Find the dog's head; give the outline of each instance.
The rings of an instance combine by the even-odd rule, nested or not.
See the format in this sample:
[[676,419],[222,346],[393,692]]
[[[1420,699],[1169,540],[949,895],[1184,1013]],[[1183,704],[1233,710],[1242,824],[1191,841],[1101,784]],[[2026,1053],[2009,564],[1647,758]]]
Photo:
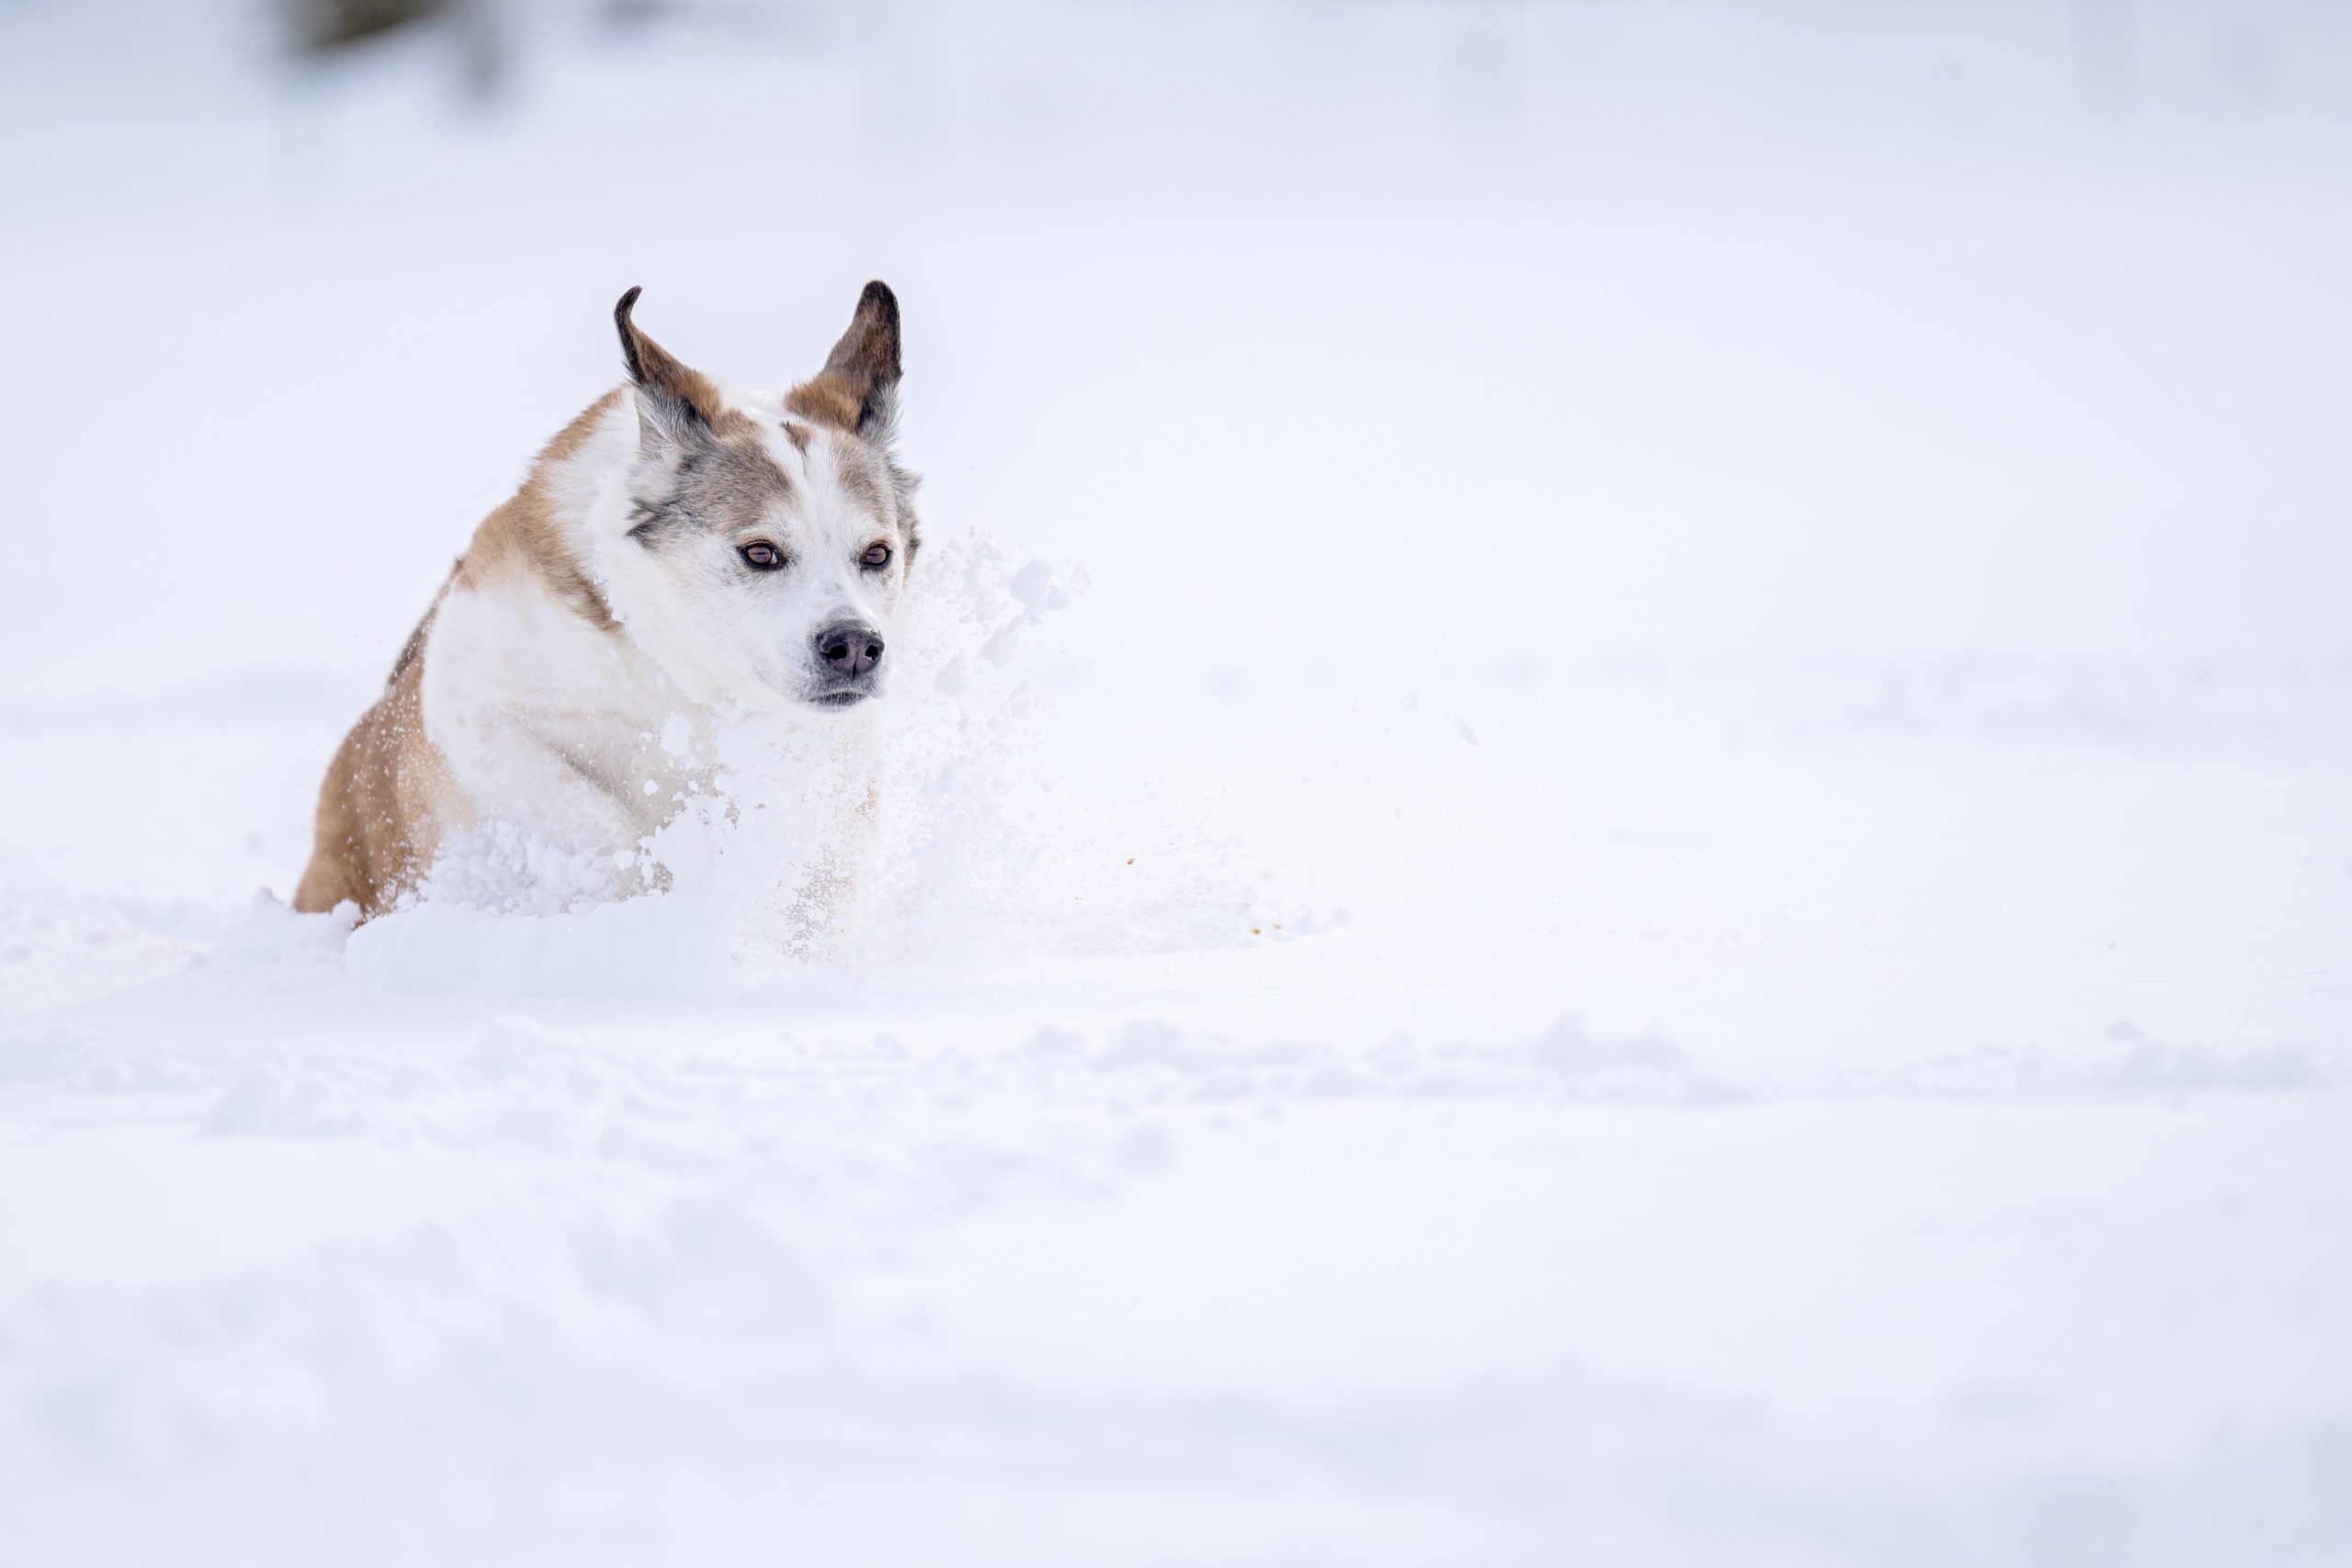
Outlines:
[[900,375],[899,306],[889,288],[868,283],[851,323],[818,374],[784,395],[730,391],[672,356],[632,321],[639,288],[624,294],[615,311],[637,420],[635,456],[623,479],[624,536],[607,545],[603,564],[627,629],[699,696],[757,707],[851,708],[885,689],[892,629],[919,541],[911,500],[916,480],[892,452],[895,396]]

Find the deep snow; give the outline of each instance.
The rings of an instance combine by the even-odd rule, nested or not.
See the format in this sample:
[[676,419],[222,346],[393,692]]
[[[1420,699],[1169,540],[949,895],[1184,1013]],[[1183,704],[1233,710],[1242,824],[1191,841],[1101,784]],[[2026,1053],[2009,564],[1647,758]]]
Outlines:
[[[2352,388],[2352,29],[2320,6],[1281,6],[733,8],[617,34],[548,0],[505,103],[466,107],[429,38],[305,79],[263,69],[233,7],[24,6],[0,14],[0,282],[11,302],[0,623],[0,1520],[13,1562],[2290,1563],[2352,1560],[2352,498],[2342,435]],[[320,769],[470,528],[540,441],[616,375],[605,312],[623,286],[677,352],[753,381],[812,367],[870,273],[907,302],[910,457],[927,473],[920,671],[873,720],[892,815],[840,928],[797,943],[764,899],[798,843],[682,829],[680,896],[555,917],[429,905],[358,931],[284,912]],[[2129,72],[2073,29],[2114,12],[2132,20]]]

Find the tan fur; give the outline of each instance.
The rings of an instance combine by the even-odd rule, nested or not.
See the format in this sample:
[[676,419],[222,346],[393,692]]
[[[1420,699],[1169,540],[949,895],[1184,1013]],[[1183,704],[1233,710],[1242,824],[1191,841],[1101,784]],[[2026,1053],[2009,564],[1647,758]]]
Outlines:
[[794,388],[784,400],[787,410],[803,417],[854,434],[865,434],[876,421],[888,427],[887,401],[899,377],[899,316],[896,299],[886,287],[877,282],[867,285],[848,329],[835,344],[820,374]]
[[[351,900],[367,919],[386,911],[430,868],[442,824],[464,808],[443,758],[423,731],[421,694],[426,639],[435,614],[429,610],[398,657],[382,696],[367,711],[339,746],[322,785],[315,821],[313,853],[291,900],[295,909],[317,913]],[[540,452],[522,489],[486,516],[446,583],[478,588],[534,575],[585,618],[609,631],[617,623],[555,524],[550,469],[577,452],[623,393],[616,388],[575,419]]]
[[436,846],[437,802],[447,794],[445,763],[424,734],[421,713],[422,643],[431,615],[412,638],[383,694],[349,732],[334,757],[320,793],[313,855],[295,892],[292,908],[308,912],[329,911],[344,901],[356,903],[364,918],[383,912],[427,867]]
[[740,412],[725,406],[718,384],[705,373],[683,363],[634,324],[632,310],[639,291],[632,288],[622,299],[614,315],[624,344],[624,358],[634,382],[656,400],[673,400],[718,433],[741,432],[750,427],[750,421]]
[[617,387],[577,417],[542,450],[522,489],[485,517],[456,570],[455,579],[470,588],[483,588],[533,574],[541,577],[560,599],[601,628],[611,630],[617,626],[601,592],[588,576],[556,521],[549,475],[554,467],[576,454],[623,394]]
[[784,399],[786,409],[805,418],[853,433],[857,430],[864,404],[861,391],[846,380],[828,372],[795,387]]

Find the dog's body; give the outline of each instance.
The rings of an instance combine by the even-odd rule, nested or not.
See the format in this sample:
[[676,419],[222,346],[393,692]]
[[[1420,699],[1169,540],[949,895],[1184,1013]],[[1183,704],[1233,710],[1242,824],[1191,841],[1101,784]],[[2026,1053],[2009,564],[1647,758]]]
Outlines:
[[900,344],[896,299],[876,282],[819,376],[783,394],[732,391],[675,360],[632,324],[633,288],[615,311],[630,379],[582,412],[540,454],[520,491],[488,516],[397,661],[383,695],[342,742],[321,790],[313,855],[292,900],[299,910],[329,910],[346,901],[373,917],[416,890],[458,834],[507,831],[548,858],[607,869],[618,892],[639,840],[667,820],[695,780],[687,738],[696,723],[734,715],[847,708],[881,691],[886,640],[918,542],[910,476],[889,448]]

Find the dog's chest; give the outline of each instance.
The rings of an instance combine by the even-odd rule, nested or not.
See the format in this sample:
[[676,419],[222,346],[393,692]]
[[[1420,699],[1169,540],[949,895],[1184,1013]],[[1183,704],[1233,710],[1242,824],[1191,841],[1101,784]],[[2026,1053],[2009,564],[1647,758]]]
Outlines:
[[620,832],[633,835],[662,824],[703,780],[695,727],[683,700],[623,638],[584,623],[537,594],[452,593],[439,610],[425,655],[424,702],[425,730],[469,798],[472,817],[514,822],[560,840],[588,848]]

